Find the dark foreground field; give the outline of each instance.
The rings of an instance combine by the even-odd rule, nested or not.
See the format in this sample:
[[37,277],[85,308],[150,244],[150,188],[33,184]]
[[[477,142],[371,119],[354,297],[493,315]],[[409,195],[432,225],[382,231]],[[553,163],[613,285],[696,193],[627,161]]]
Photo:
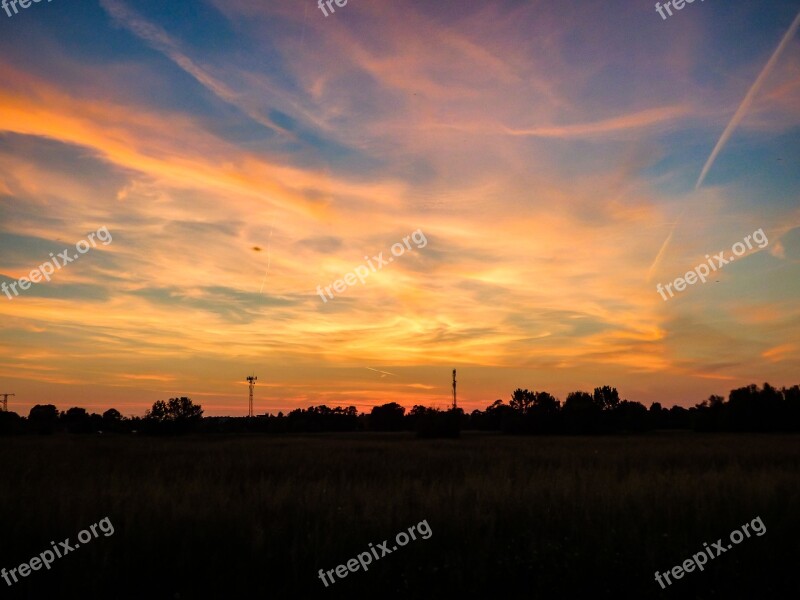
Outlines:
[[[569,596],[639,598],[791,598],[800,592],[797,563],[800,553],[800,436],[779,435],[707,435],[671,433],[634,437],[519,438],[469,434],[455,441],[418,441],[402,435],[378,435],[156,439],[134,436],[67,436],[0,438],[3,463],[0,484],[0,566],[12,569],[61,541],[108,516],[115,529],[112,536],[101,536],[10,587],[0,580],[3,598],[240,598],[419,598],[478,597],[561,598]],[[426,519],[433,536],[415,541],[326,588],[318,577],[318,569],[330,570],[383,541]],[[722,537],[727,546],[730,532],[760,515],[767,533],[749,538],[662,591],[653,578],[656,569],[664,573]]]

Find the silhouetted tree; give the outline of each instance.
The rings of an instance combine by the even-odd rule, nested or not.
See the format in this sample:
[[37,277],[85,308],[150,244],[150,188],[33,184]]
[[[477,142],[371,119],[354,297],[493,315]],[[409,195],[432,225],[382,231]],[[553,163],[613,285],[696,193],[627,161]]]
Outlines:
[[690,427],[689,411],[681,406],[675,405],[668,410],[668,427],[676,429],[686,429]]
[[622,400],[613,410],[613,429],[619,431],[642,432],[648,428],[648,411],[645,406],[637,402],[633,402],[626,400]]
[[791,431],[800,431],[800,386],[796,385],[790,388],[782,388],[781,392],[784,398],[785,416],[785,423],[784,430]]
[[713,395],[689,409],[677,405],[667,410],[658,402],[653,402],[648,410],[639,403],[620,399],[616,388],[606,386],[595,388],[593,394],[572,391],[562,405],[551,393],[518,388],[512,393],[510,405],[498,399],[483,411],[475,410],[466,416],[462,409],[442,411],[416,405],[406,414],[403,407],[395,402],[374,407],[369,414],[359,413],[354,406],[330,408],[325,405],[293,410],[287,415],[262,415],[254,418],[202,417],[202,407],[183,397],[156,401],[143,419],[137,417],[125,418],[115,409],[109,409],[101,416],[75,406],[60,414],[54,405],[35,405],[26,420],[12,413],[0,413],[0,434],[33,432],[52,433],[58,430],[80,433],[100,431],[142,431],[160,433],[180,433],[191,430],[206,433],[262,432],[269,433],[373,430],[378,431],[415,431],[419,437],[458,437],[461,429],[498,430],[508,433],[569,434],[588,434],[644,431],[650,429],[691,429],[699,431],[800,431],[800,386],[778,389],[765,382],[761,388],[754,384],[731,390],[727,401],[721,396]]
[[620,403],[619,395],[616,389],[609,386],[594,388],[593,398],[594,402],[603,410],[612,410]]
[[418,409],[415,414],[415,432],[417,437],[422,438],[456,438],[460,436],[460,422],[463,415],[463,410],[459,408],[446,411],[441,411],[434,409],[426,409],[423,407],[414,407]]
[[648,421],[650,429],[659,429],[667,426],[667,412],[659,402],[653,402],[648,410]]
[[546,392],[533,392],[533,397],[532,404],[529,408],[526,417],[525,431],[531,433],[547,434],[560,433],[562,428],[560,409],[560,402],[553,396]]
[[752,428],[755,421],[758,408],[759,392],[757,385],[752,384],[748,386],[731,390],[727,407],[730,418],[730,424],[733,430],[738,431],[744,431]]
[[405,423],[404,428],[408,430],[415,431],[418,423],[427,413],[430,409],[421,405],[414,405],[406,414],[404,418]]
[[753,427],[757,431],[777,431],[783,428],[783,422],[785,413],[784,409],[785,407],[783,394],[778,390],[765,381],[759,395],[759,405],[757,409],[757,417]]
[[526,389],[521,389],[517,388],[512,394],[510,402],[510,407],[519,413],[524,414],[528,412],[529,408],[534,403],[534,393],[533,393]]
[[318,407],[312,406],[305,410],[301,409],[296,409],[290,412],[287,417],[288,425],[287,431],[298,432],[346,431],[355,431],[360,427],[356,408],[352,406],[345,408],[337,407],[333,409],[323,405]]
[[32,428],[32,430],[40,434],[50,434],[54,433],[59,416],[57,408],[53,404],[41,405],[37,404],[29,412],[28,420]]
[[495,401],[482,412],[478,410],[473,411],[470,416],[470,425],[475,429],[489,431],[504,431],[508,428],[504,425],[517,414],[515,410],[508,405],[504,404],[503,400],[499,399]]
[[82,434],[91,433],[92,430],[90,417],[86,409],[78,407],[73,407],[62,413],[60,419],[69,433],[80,433]]
[[167,420],[167,403],[161,400],[157,400],[153,405],[151,409],[145,412],[145,419],[148,420],[158,422],[162,422]]
[[726,429],[729,420],[726,409],[723,397],[718,395],[711,395],[708,399],[696,405],[692,410],[694,418],[693,423],[693,428],[699,431],[717,431]]
[[147,431],[155,433],[182,433],[192,430],[200,423],[203,411],[201,405],[195,405],[187,396],[178,398],[172,398],[166,403],[160,400],[155,402],[150,410],[146,412],[144,421]]
[[384,405],[373,407],[369,417],[369,429],[376,431],[399,431],[403,429],[403,417],[405,412],[405,408],[396,403],[392,402]]
[[121,421],[123,417],[121,413],[117,409],[111,408],[104,412],[102,416],[104,422],[113,423]]
[[202,417],[203,411],[201,405],[196,405],[187,397],[171,398],[167,405],[167,414],[169,419],[177,421],[194,421],[198,420]]
[[579,391],[568,394],[563,407],[563,412],[566,431],[573,434],[590,433],[597,433],[600,429],[600,416],[602,408],[600,404],[596,403],[592,396],[586,392]]
[[9,435],[22,433],[24,424],[22,418],[16,413],[12,411],[4,412],[0,412],[0,435]]
[[114,432],[120,432],[124,430],[123,417],[119,411],[113,408],[111,408],[104,412],[101,419],[101,428],[103,431]]

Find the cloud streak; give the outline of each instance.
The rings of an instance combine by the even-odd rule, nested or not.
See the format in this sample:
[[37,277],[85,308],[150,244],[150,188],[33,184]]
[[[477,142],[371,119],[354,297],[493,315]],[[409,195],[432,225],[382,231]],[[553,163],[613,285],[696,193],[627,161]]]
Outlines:
[[[130,0],[103,0],[104,12],[65,11],[63,23],[42,22],[39,40],[0,39],[0,280],[22,277],[50,250],[106,223],[115,234],[114,250],[77,264],[43,294],[0,302],[0,362],[11,386],[31,405],[49,395],[96,410],[127,406],[138,413],[164,395],[196,395],[215,414],[247,413],[242,363],[264,370],[263,408],[272,412],[316,404],[369,406],[389,402],[449,406],[451,368],[464,369],[460,405],[480,409],[518,387],[534,386],[557,395],[608,383],[635,401],[697,401],[747,372],[762,381],[790,382],[791,353],[769,350],[799,336],[797,234],[780,228],[796,222],[796,181],[788,177],[756,197],[741,181],[703,192],[703,205],[675,218],[706,154],[699,122],[713,110],[696,98],[718,85],[719,73],[708,74],[706,54],[693,51],[708,39],[701,22],[678,36],[638,9],[567,0],[582,8],[571,12],[553,3],[369,2],[332,21],[289,0],[212,0],[196,12],[168,4],[150,13]],[[641,281],[664,267],[679,274],[710,249],[738,239],[754,219],[769,232],[776,256],[765,251],[725,271],[722,283],[696,288],[665,306],[653,287]],[[799,57],[789,45],[759,96],[758,130],[778,133],[797,123]],[[430,242],[331,302],[322,303],[314,288],[335,281],[419,227]],[[744,41],[719,27],[722,69],[738,75],[736,56],[760,56],[786,24],[764,10]],[[738,35],[749,11],[735,6],[728,21]],[[273,135],[258,123],[294,131],[295,138]],[[48,384],[26,380],[47,365]],[[620,16],[649,34],[632,37]],[[787,138],[786,166],[800,146]],[[93,37],[65,35],[91,24]],[[390,365],[402,375],[369,367],[369,363]],[[763,165],[753,164],[755,177],[771,175]]]
[[166,56],[203,86],[225,102],[237,108],[253,120],[275,132],[287,134],[286,130],[279,127],[261,114],[224,83],[210,74],[207,69],[199,65],[180,50],[177,43],[160,27],[149,22],[141,17],[134,11],[118,0],[100,0],[100,4],[117,23],[147,43],[152,48],[160,52]]
[[645,128],[673,121],[690,113],[687,106],[668,106],[643,110],[631,114],[589,123],[559,126],[552,126],[524,129],[503,128],[507,134],[518,136],[527,136],[547,138],[573,138],[588,137],[630,130]]

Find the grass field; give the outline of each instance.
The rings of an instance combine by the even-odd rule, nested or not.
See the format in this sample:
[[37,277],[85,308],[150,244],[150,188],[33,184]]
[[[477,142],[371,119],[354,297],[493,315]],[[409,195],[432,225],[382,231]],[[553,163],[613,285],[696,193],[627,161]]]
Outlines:
[[[562,598],[573,594],[625,598],[798,598],[797,560],[800,555],[800,436],[660,434],[634,437],[514,437],[466,434],[460,440],[420,441],[403,434],[378,434],[265,437],[150,438],[138,436],[56,436],[0,438],[3,463],[0,484],[0,567],[13,568],[68,537],[107,516],[116,528],[113,536],[96,539],[9,588],[1,579],[3,597],[149,598],[466,597]],[[663,590],[654,580],[654,570],[667,571],[692,555],[760,515],[767,534],[751,537]],[[326,588],[316,574],[334,567],[425,519],[433,536],[415,541]]]

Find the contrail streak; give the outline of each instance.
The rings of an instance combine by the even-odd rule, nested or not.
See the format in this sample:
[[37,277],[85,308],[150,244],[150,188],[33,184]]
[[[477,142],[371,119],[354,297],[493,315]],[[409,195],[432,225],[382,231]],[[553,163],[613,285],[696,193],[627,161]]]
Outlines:
[[[696,190],[702,185],[715,160],[743,118],[763,84],[769,75],[783,51],[800,26],[800,14],[799,12],[776,49],[750,88],[723,132],[711,153],[704,166],[694,188]],[[670,244],[675,230],[687,207],[685,207],[676,220],[647,273],[646,280],[650,281],[661,260]]]
[[381,377],[385,377],[387,375],[398,376],[395,374],[391,373],[372,368],[368,367],[365,367],[366,369],[374,371],[380,373],[382,373]]
[[646,281],[651,281],[652,277],[668,247],[672,239],[675,230],[685,210],[684,209],[673,224],[673,225],[666,239],[663,243],[659,251],[647,272]]
[[700,187],[716,158],[743,118],[752,103],[754,98],[771,72],[779,57],[794,35],[800,25],[800,14],[799,12],[778,46],[751,87],[722,134],[703,168],[694,189]]
[[180,50],[178,45],[160,26],[152,24],[140,16],[125,4],[117,0],[100,0],[100,5],[116,22],[136,36],[145,41],[148,45],[166,56],[203,86],[223,101],[237,108],[253,120],[273,131],[285,135],[294,135],[279,127],[269,119],[261,115],[249,101],[241,99],[240,95],[220,80],[211,75],[209,70],[195,62]]

